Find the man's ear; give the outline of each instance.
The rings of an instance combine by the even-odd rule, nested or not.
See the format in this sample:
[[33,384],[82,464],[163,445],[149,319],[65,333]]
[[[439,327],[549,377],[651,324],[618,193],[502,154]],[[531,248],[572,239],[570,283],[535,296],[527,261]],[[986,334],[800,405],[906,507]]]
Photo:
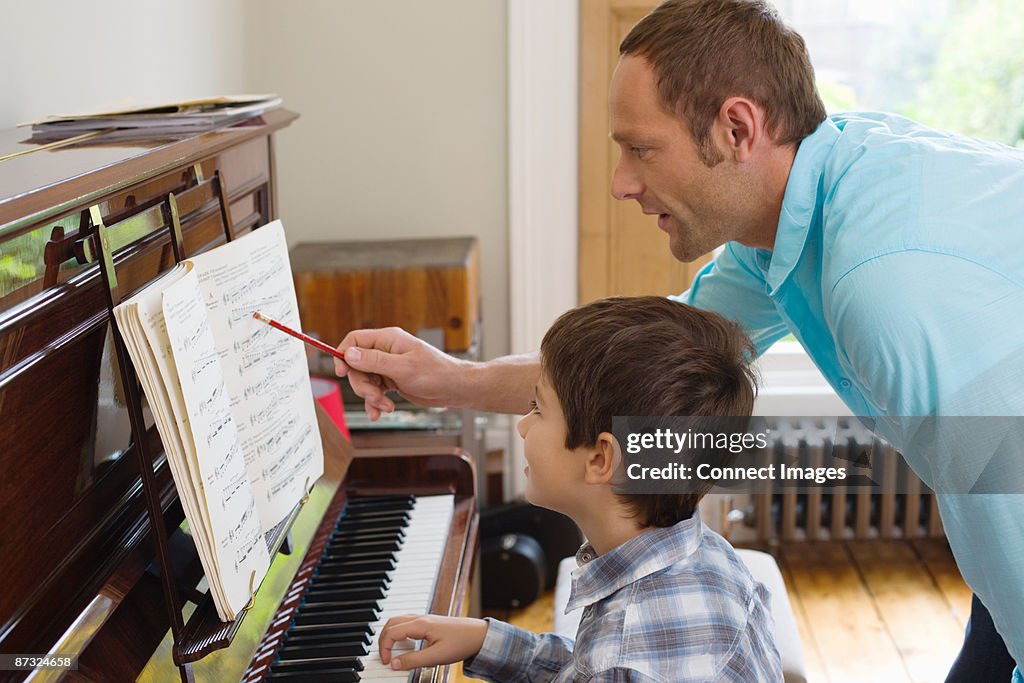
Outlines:
[[726,157],[742,163],[750,159],[756,148],[765,140],[764,113],[762,108],[745,97],[731,97],[724,101],[713,124],[713,136]]
[[589,449],[586,457],[584,479],[585,483],[595,485],[610,484],[621,462],[621,449],[615,437],[610,432],[603,432],[598,435],[595,445]]

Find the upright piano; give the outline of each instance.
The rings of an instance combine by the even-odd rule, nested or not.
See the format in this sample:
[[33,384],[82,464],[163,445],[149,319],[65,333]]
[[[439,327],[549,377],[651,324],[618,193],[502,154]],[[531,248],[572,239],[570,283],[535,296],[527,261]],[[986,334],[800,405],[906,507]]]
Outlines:
[[[448,680],[447,667],[395,675],[374,659],[375,633],[388,615],[408,611],[461,614],[476,548],[477,518],[473,468],[466,454],[450,447],[354,452],[324,413],[318,415],[325,448],[325,473],[295,518],[289,539],[238,626],[215,638],[204,636],[210,607],[202,572],[152,419],[145,411],[145,437],[157,497],[148,507],[101,276],[85,245],[98,222],[112,224],[217,178],[229,211],[205,201],[181,206],[180,221],[185,254],[196,254],[276,218],[274,137],[298,116],[282,108],[240,125],[173,140],[105,145],[100,138],[84,145],[35,150],[23,130],[0,131],[0,564],[0,655],[54,655],[55,669],[0,670],[0,680],[73,681]],[[174,263],[168,235],[138,233],[112,246],[123,296],[144,285]],[[169,575],[184,608],[178,630],[164,583]],[[158,557],[157,528],[165,529],[165,555]],[[59,666],[62,655],[77,655],[77,668]]]

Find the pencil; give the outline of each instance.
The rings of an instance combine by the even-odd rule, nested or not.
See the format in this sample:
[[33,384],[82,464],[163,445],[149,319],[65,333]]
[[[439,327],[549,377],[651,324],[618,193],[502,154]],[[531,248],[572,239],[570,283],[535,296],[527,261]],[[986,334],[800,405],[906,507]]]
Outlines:
[[261,321],[306,343],[311,345],[320,350],[344,361],[344,355],[336,349],[314,338],[290,328],[278,322],[259,312],[253,312],[253,318]]

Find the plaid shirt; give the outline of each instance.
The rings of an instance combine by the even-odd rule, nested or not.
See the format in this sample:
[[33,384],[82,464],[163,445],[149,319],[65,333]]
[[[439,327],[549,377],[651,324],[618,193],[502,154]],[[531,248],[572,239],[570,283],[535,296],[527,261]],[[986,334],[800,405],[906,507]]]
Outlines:
[[590,544],[582,545],[576,557],[579,566],[572,573],[572,589],[566,612],[583,607],[582,617],[575,641],[550,633],[538,635],[491,618],[482,650],[465,664],[466,675],[497,681],[684,683],[714,681],[753,683],[782,681],[780,657],[775,645],[766,589],[753,579],[730,545],[718,534],[705,527],[697,514],[673,527],[652,529],[598,557]]

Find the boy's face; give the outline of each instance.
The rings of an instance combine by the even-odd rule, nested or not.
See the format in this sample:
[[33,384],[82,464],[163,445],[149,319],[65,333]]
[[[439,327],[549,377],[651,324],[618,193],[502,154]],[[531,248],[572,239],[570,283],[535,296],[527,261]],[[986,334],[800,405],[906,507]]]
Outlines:
[[518,431],[523,439],[527,466],[525,472],[528,480],[525,492],[526,499],[531,503],[572,516],[574,496],[583,477],[585,457],[583,449],[569,450],[565,446],[567,426],[560,403],[546,375],[542,373],[536,388],[533,408],[518,422]]

